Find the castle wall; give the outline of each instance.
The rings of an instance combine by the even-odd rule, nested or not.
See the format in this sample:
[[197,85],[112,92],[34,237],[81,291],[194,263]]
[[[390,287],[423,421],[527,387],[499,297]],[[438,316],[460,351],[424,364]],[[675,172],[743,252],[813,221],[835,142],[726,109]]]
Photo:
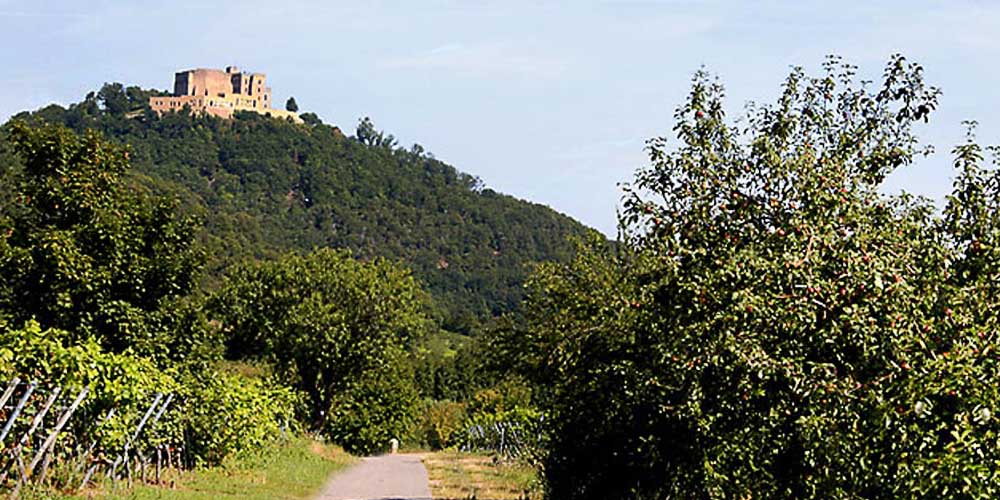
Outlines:
[[189,72],[189,88],[186,95],[193,95],[216,96],[233,93],[232,83],[230,75],[218,70],[213,70],[200,69]]
[[271,108],[271,89],[266,86],[266,75],[259,73],[243,73],[234,67],[227,67],[225,71],[209,69],[197,69],[175,73],[174,97],[150,97],[150,107],[159,114],[171,111],[180,111],[186,106],[194,112],[201,112],[224,118],[231,118],[235,111],[251,111],[279,118],[291,118],[296,122],[302,123],[297,114],[281,109]]

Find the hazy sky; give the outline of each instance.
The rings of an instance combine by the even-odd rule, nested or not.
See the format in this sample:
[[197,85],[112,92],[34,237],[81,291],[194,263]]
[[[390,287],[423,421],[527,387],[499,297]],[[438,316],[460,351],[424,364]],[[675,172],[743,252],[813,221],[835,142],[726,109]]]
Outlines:
[[312,111],[351,134],[359,117],[368,116],[407,146],[415,142],[498,190],[551,206],[609,234],[614,234],[619,188],[643,162],[643,139],[670,133],[672,110],[685,97],[691,74],[703,65],[720,76],[728,88],[730,113],[738,112],[747,100],[772,99],[792,64],[816,71],[826,54],[840,54],[876,77],[890,54],[898,51],[925,65],[927,79],[944,90],[940,110],[921,132],[939,153],[891,177],[890,186],[940,199],[948,191],[952,175],[948,152],[963,136],[962,119],[979,119],[982,142],[1000,142],[1000,2],[975,1],[783,2],[593,1],[540,2],[432,1],[419,2],[258,0],[222,1],[0,1],[0,118],[52,102],[71,103],[107,81],[170,89],[174,72],[183,68],[234,66],[267,73],[278,104],[293,94],[303,111]]

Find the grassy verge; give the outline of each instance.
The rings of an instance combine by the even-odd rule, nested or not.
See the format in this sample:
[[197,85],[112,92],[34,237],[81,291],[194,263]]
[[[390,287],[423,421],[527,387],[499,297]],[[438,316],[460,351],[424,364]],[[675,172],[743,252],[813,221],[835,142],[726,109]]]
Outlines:
[[497,463],[492,456],[451,451],[442,451],[422,454],[421,458],[427,469],[432,493],[435,500],[536,500],[541,498],[541,490],[537,470],[525,463]]
[[312,497],[319,491],[332,472],[352,464],[356,460],[339,448],[303,438],[274,447],[258,459],[223,467],[181,472],[165,477],[167,486],[160,487],[140,485],[128,490],[107,487],[87,492],[87,497],[137,500],[158,499],[179,500],[238,499],[303,499]]

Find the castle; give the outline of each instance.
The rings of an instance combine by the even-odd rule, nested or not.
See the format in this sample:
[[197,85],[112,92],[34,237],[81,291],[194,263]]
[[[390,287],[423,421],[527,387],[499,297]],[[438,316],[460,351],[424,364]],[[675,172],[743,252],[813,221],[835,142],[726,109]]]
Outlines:
[[205,113],[224,118],[232,118],[234,111],[249,111],[281,118],[292,118],[296,123],[302,121],[296,113],[271,107],[271,88],[265,85],[266,75],[262,73],[242,73],[236,66],[229,66],[223,71],[212,69],[197,69],[178,72],[175,76],[173,96],[150,97],[150,108],[159,114],[170,111],[179,111],[186,106],[193,112]]

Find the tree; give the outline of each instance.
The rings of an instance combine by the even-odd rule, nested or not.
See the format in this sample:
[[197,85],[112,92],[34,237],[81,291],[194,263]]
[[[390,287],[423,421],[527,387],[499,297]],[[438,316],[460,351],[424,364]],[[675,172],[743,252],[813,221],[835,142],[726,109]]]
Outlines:
[[[212,301],[212,309],[229,337],[229,354],[237,358],[256,357],[274,362],[309,398],[309,419],[318,429],[337,430],[342,421],[328,418],[330,414],[342,415],[336,402],[357,401],[352,394],[367,402],[375,394],[381,394],[387,410],[398,407],[393,399],[412,391],[412,377],[388,377],[401,383],[395,394],[370,381],[397,369],[406,347],[411,340],[423,335],[427,326],[424,294],[407,270],[382,259],[360,262],[347,251],[321,249],[304,256],[289,254],[277,261],[244,267],[236,271]],[[350,441],[347,445],[362,450],[384,443]],[[405,413],[393,409],[389,421],[401,418]]]
[[129,96],[121,83],[105,83],[97,94],[97,99],[108,114],[115,116],[124,115],[130,108]]
[[391,439],[400,440],[411,433],[417,406],[417,395],[413,382],[413,375],[398,354],[390,364],[380,369],[363,374],[361,378],[352,382],[346,389],[336,392],[330,407],[325,428],[331,439],[353,453],[370,454],[387,451]]
[[648,141],[649,163],[626,193],[622,215],[623,245],[615,251],[591,243],[571,266],[543,265],[529,289],[529,335],[507,337],[508,352],[545,384],[552,442],[544,464],[549,493],[555,498],[896,498],[900,497],[991,498],[1000,493],[997,402],[997,304],[992,284],[995,213],[1000,198],[973,145],[959,148],[959,166],[966,166],[944,220],[927,201],[879,193],[884,177],[923,151],[912,130],[936,108],[938,90],[923,83],[922,68],[897,56],[891,59],[878,86],[855,84],[854,68],[831,58],[823,76],[809,78],[798,68],[790,74],[775,105],[751,107],[739,127],[725,120],[722,86],[699,71],[688,99],[676,112],[676,147],[659,138]]
[[286,102],[285,108],[286,110],[294,113],[294,112],[298,112],[299,108],[296,102],[294,97],[289,97],[289,98]]
[[356,130],[356,137],[358,141],[365,145],[388,149],[393,149],[397,144],[395,137],[390,134],[386,134],[382,131],[378,130],[372,120],[368,116],[360,120]]
[[319,116],[315,113],[309,112],[301,113],[300,117],[306,125],[319,125],[323,124],[323,123]]
[[21,161],[13,180],[15,200],[0,216],[0,309],[16,324],[35,318],[43,328],[57,328],[72,332],[76,339],[94,338],[114,352],[132,348],[146,352],[163,354],[162,349],[169,343],[165,326],[171,323],[178,301],[194,288],[203,256],[194,246],[194,222],[176,215],[176,202],[135,191],[126,184],[129,150],[109,143],[92,131],[80,137],[60,125],[31,128],[17,121],[8,127],[9,142]]

